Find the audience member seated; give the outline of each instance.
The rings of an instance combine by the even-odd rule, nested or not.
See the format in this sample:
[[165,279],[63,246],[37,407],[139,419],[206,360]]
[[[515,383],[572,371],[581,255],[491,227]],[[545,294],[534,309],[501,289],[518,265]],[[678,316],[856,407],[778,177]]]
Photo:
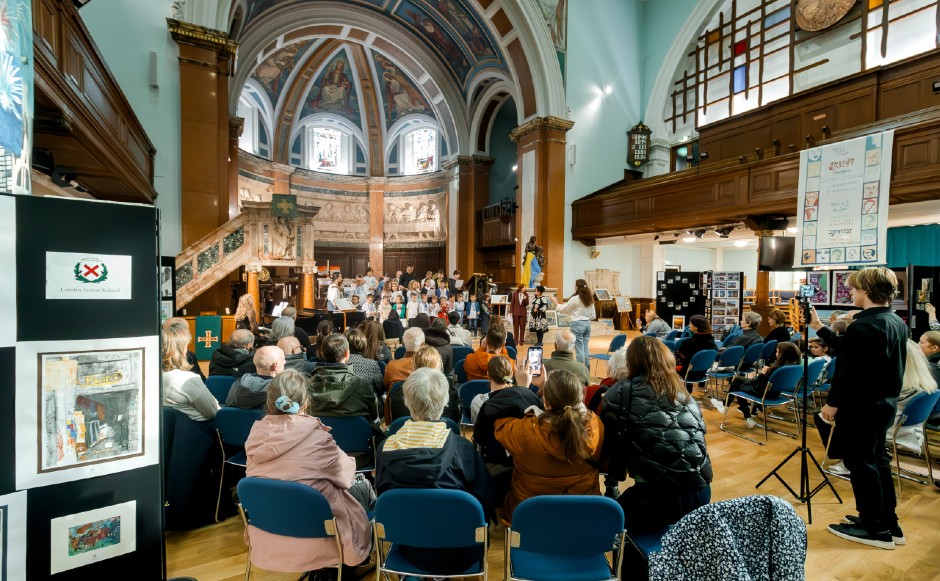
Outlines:
[[[918,343],[919,347],[926,357],[930,365],[930,370],[935,381],[940,385],[940,331],[932,330],[922,334]],[[932,426],[936,426],[940,425],[940,412],[933,412],[928,420],[928,424]]]
[[832,359],[829,353],[829,345],[819,337],[814,337],[808,340],[808,347],[810,354],[810,362],[820,359],[824,360],[827,366]]
[[324,319],[318,323],[317,328],[316,342],[307,347],[307,352],[308,360],[315,362],[319,360],[319,346],[325,339],[333,333],[333,323],[328,319]]
[[454,375],[454,354],[453,349],[450,344],[450,336],[447,330],[447,325],[443,319],[437,318],[431,322],[429,328],[424,329],[425,340],[425,344],[433,347],[440,353],[443,364],[443,372],[452,382]]
[[[286,370],[270,382],[265,405],[266,416],[253,424],[245,445],[247,459],[246,476],[294,482],[310,486],[324,495],[335,517],[342,544],[345,565],[352,567],[368,561],[372,550],[371,525],[367,513],[373,506],[375,497],[369,482],[356,474],[355,461],[341,450],[318,419],[309,415],[306,377],[292,370]],[[336,545],[332,538],[307,539],[278,535],[249,526],[253,563],[266,569],[281,571],[308,571],[327,568],[335,563]]]
[[612,480],[624,480],[628,471],[635,483],[620,495],[618,501],[624,509],[626,527],[629,531],[656,530],[675,523],[692,510],[709,503],[711,494],[712,468],[706,448],[705,436],[706,426],[698,406],[675,371],[675,359],[664,344],[652,337],[640,337],[632,340],[626,351],[627,377],[616,383],[604,396],[602,418],[606,432],[605,455],[610,461],[608,473]]
[[493,357],[501,354],[506,355],[504,349],[506,337],[506,331],[503,326],[494,322],[489,327],[483,339],[479,348],[465,358],[464,368],[468,380],[484,379],[488,379],[488,366],[489,360]]
[[387,364],[384,377],[384,381],[386,392],[390,388],[393,383],[406,380],[415,368],[414,359],[413,359],[415,352],[423,346],[425,342],[424,331],[419,328],[410,328],[405,331],[402,341],[406,351],[403,357],[400,359],[393,360]]
[[282,316],[275,319],[271,325],[269,334],[267,344],[272,345],[277,345],[278,341],[285,337],[294,337],[295,324],[292,318],[286,316]]
[[[756,377],[750,378],[737,377],[733,378],[730,387],[730,391],[740,391],[758,397],[766,396],[770,398],[778,396],[780,391],[767,391],[769,379],[775,370],[781,367],[789,365],[802,365],[802,357],[796,345],[790,342],[784,342],[776,344],[776,352],[775,361],[770,365],[765,365],[758,373]],[[748,428],[753,428],[758,425],[752,417],[752,407],[750,402],[742,398],[736,398],[740,410],[744,416]],[[711,402],[720,413],[724,413],[725,405],[718,400],[712,397]]]
[[188,328],[172,325],[162,331],[162,368],[163,372],[162,381],[164,405],[178,409],[192,419],[198,421],[213,420],[219,407],[215,398],[198,375],[189,370],[193,367],[185,360],[190,337]]
[[672,329],[668,323],[658,316],[654,309],[648,309],[645,314],[646,325],[642,329],[642,333],[655,333],[657,338],[664,339]]
[[355,375],[348,363],[350,352],[349,343],[343,335],[333,334],[326,338],[320,346],[321,361],[317,366],[308,383],[311,413],[318,416],[335,417],[364,416],[373,424],[378,418],[378,406],[372,385],[366,380]]
[[[191,341],[191,334],[187,320],[181,317],[172,317],[163,322],[162,328],[166,329],[172,326],[178,326],[186,331],[190,336]],[[194,352],[187,350],[186,353],[186,360],[192,367],[193,372],[196,373],[204,382],[206,378],[199,365]]]
[[[765,343],[770,341],[775,340],[779,343],[790,341],[790,333],[786,326],[787,318],[786,314],[782,310],[774,308],[768,315],[768,321],[771,328],[764,340]],[[772,364],[772,361],[767,362]]]
[[266,390],[267,386],[276,375],[284,370],[285,359],[284,352],[276,346],[266,346],[258,349],[254,356],[255,373],[247,373],[236,379],[229,391],[225,404],[228,407],[237,407],[243,409],[252,409],[261,407],[265,403],[267,395]]
[[384,393],[383,384],[383,374],[377,361],[365,357],[364,353],[367,347],[367,341],[366,337],[360,329],[351,328],[346,330],[345,335],[349,344],[350,350],[350,355],[348,363],[354,374],[370,383],[377,397],[379,397]]
[[533,378],[524,366],[520,366],[513,379],[511,361],[501,355],[489,359],[488,372],[490,379],[490,393],[475,397],[471,404],[471,416],[474,423],[473,440],[480,448],[488,470],[494,481],[500,503],[509,491],[513,464],[512,458],[496,440],[494,434],[496,420],[507,418],[523,418],[529,409],[542,409],[542,399],[527,387],[533,382],[539,386],[543,385],[545,374]]
[[831,320],[828,327],[822,324],[815,309],[810,307],[811,318],[808,326],[812,328],[817,332],[817,336],[823,340],[828,345],[829,349],[828,353],[832,357],[837,357],[840,350],[842,337],[851,321],[851,316],[847,314],[843,315],[835,320]]
[[233,331],[228,344],[221,344],[212,354],[209,367],[209,376],[222,375],[238,378],[247,373],[255,373],[256,369],[253,360],[254,355],[253,351],[255,338],[253,333],[246,329],[238,329]]
[[390,349],[386,343],[386,336],[384,332],[383,327],[380,323],[373,321],[364,321],[358,328],[364,335],[366,339],[366,346],[362,354],[365,358],[380,362],[388,363],[393,359],[393,355]]
[[693,356],[700,351],[709,349],[713,350],[717,350],[717,345],[713,336],[711,324],[707,318],[703,315],[693,315],[690,319],[690,327],[694,334],[682,343],[675,356],[677,363],[677,371],[681,377],[685,377],[686,371]]
[[545,368],[548,372],[552,372],[556,370],[563,369],[572,372],[580,378],[586,387],[590,382],[590,374],[588,368],[581,362],[576,359],[575,349],[576,339],[573,333],[566,329],[560,329],[555,334],[555,349],[550,358],[544,359],[543,363]]
[[762,319],[761,315],[754,311],[750,311],[744,314],[742,326],[743,330],[741,334],[736,337],[728,344],[724,346],[725,348],[735,346],[742,346],[746,349],[751,345],[763,342],[763,338],[758,332]]
[[304,350],[299,341],[295,336],[287,336],[282,338],[278,341],[276,346],[284,352],[285,356],[285,369],[290,369],[309,376],[315,367],[315,364],[307,361]]
[[557,494],[600,495],[598,464],[604,436],[603,426],[595,414],[587,410],[583,403],[584,385],[578,376],[567,370],[550,372],[542,390],[543,412],[533,411],[521,419],[511,418],[498,419],[495,423],[495,438],[513,458],[514,466],[510,489],[502,508],[506,517],[511,520],[512,511],[521,502],[533,496]]
[[447,331],[450,337],[450,345],[455,346],[472,346],[472,337],[470,331],[460,326],[461,318],[461,314],[456,310],[448,313],[448,324]]
[[[401,417],[408,416],[410,412],[404,402],[404,395],[401,389],[391,390],[386,399],[385,419],[387,424]],[[433,347],[426,345],[415,351],[414,359],[415,369],[428,368],[442,371],[443,365],[439,352]],[[449,379],[450,387],[448,393],[448,402],[441,416],[450,419],[459,424],[461,420],[461,410],[459,394]]]
[[[448,399],[448,380],[439,370],[423,368],[414,371],[403,385],[404,398],[411,417],[396,434],[389,436],[379,447],[377,455],[376,490],[380,497],[385,491],[398,488],[431,488],[463,490],[478,498],[489,515],[495,498],[492,483],[483,461],[469,440],[453,433],[440,418]],[[417,566],[447,573],[460,574],[481,557],[481,547],[424,550],[408,546],[400,546],[401,555]]]
[[[895,426],[901,421],[904,410],[907,404],[913,397],[922,393],[932,393],[937,390],[938,384],[931,370],[931,364],[918,344],[908,339],[907,346],[907,354],[902,387],[898,399]],[[924,441],[922,431],[914,426],[899,427],[895,442],[899,448],[919,454],[923,452]],[[888,430],[887,441],[891,441],[893,428]]]
[[627,378],[629,370],[626,361],[626,356],[627,348],[623,347],[612,353],[607,363],[608,376],[600,382],[600,384],[589,385],[586,389],[584,402],[588,409],[600,415],[604,395],[610,388],[618,382]]
[[295,322],[294,335],[305,350],[311,343],[309,337],[306,331],[300,327],[296,326],[297,312],[296,308],[292,306],[287,306],[282,311],[282,316],[291,318]]

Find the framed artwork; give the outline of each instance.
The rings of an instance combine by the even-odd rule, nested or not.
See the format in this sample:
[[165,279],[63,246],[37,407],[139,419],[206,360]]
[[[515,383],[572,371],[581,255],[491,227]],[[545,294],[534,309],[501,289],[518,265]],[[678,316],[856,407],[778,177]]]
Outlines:
[[556,315],[556,322],[558,327],[570,327],[571,322],[569,316],[565,314],[555,311]]
[[[910,290],[908,284],[908,274],[907,269],[898,271],[894,271],[898,281],[898,293],[892,301],[892,307],[898,311],[908,311],[908,299]],[[919,291],[918,295],[922,294]]]
[[161,324],[168,319],[173,317],[174,311],[174,300],[161,300],[160,307],[160,318]]
[[831,272],[832,276],[832,294],[831,303],[833,306],[854,307],[851,296],[850,289],[846,283],[847,280],[853,271],[849,270],[837,270]]
[[493,305],[497,305],[508,304],[508,295],[491,295],[491,299],[490,304]]
[[682,330],[685,328],[686,324],[684,315],[673,315],[672,320],[672,328],[678,330]]
[[623,296],[617,296],[616,299],[618,310],[620,312],[632,312],[632,305],[629,297]]
[[558,318],[557,311],[552,310],[546,312],[546,319],[549,327],[558,327]]
[[682,270],[680,265],[665,265],[664,267],[664,271],[669,272],[671,271],[678,272]]
[[161,265],[159,268],[160,292],[161,298],[167,300],[172,300],[174,297],[174,293],[173,266]]
[[27,494],[24,490],[0,497],[0,581],[26,581],[26,560]]
[[810,300],[811,304],[818,305],[827,305],[831,303],[830,294],[830,275],[829,271],[816,271],[807,273],[807,284],[815,285],[818,289],[816,293]]
[[16,351],[16,400],[18,404],[16,427],[18,452],[16,458],[16,484],[19,489],[74,481],[154,464],[158,461],[158,426],[160,407],[158,378],[159,346],[158,337],[153,337],[95,340],[26,342],[18,343]]
[[51,520],[51,575],[132,552],[136,551],[136,500],[57,518]]
[[611,296],[608,289],[595,289],[595,294],[598,300],[610,300]]

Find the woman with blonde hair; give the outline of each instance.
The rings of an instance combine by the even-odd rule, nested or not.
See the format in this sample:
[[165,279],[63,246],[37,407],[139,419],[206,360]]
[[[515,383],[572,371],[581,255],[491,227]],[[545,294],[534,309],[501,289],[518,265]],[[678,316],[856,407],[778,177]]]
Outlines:
[[589,343],[591,332],[590,321],[596,318],[594,306],[593,292],[584,279],[577,279],[575,292],[566,303],[558,305],[556,309],[559,313],[567,315],[570,321],[570,331],[575,335],[576,343],[576,358],[590,369],[589,350]]
[[245,329],[249,330],[253,333],[257,334],[258,330],[258,322],[253,297],[249,294],[243,294],[238,301],[235,316],[236,329]]
[[[356,474],[355,460],[342,451],[318,418],[308,415],[309,403],[306,378],[296,371],[286,370],[275,377],[268,386],[264,418],[254,423],[245,444],[247,459],[246,476],[301,483],[316,489],[326,498],[336,519],[343,546],[344,565],[348,567],[360,566],[359,575],[367,571],[371,547],[371,527],[366,512],[374,503],[375,496],[368,481]],[[288,571],[307,571],[327,568],[335,563],[336,548],[334,539],[296,538],[269,533],[248,525],[247,536],[251,542],[251,562],[265,569]]]
[[642,336],[632,340],[626,352],[626,377],[613,386],[604,396],[602,418],[609,437],[605,443],[605,456],[611,461],[607,472],[612,479],[624,480],[628,470],[635,483],[620,496],[618,501],[624,509],[626,527],[630,532],[641,529],[656,530],[677,522],[686,514],[710,501],[712,469],[705,442],[705,424],[698,406],[675,371],[675,358],[664,343],[653,337]]
[[[931,370],[931,364],[923,352],[918,343],[908,339],[907,346],[907,355],[902,387],[898,400],[895,427],[901,421],[905,407],[913,397],[922,393],[932,393],[937,390],[938,385]],[[896,442],[899,447],[919,454],[922,453],[924,444],[922,431],[913,426],[899,427]],[[887,438],[889,442],[894,429],[889,429]]]
[[598,463],[604,436],[604,428],[597,416],[586,408],[583,402],[585,384],[576,374],[566,370],[557,370],[550,373],[541,391],[544,412],[532,411],[521,419],[509,418],[497,419],[495,425],[495,438],[513,458],[514,468],[509,492],[503,504],[505,515],[510,518],[515,507],[523,501],[534,496],[558,494],[600,495]]
[[190,371],[193,366],[187,362],[187,350],[191,337],[188,329],[178,326],[170,326],[162,331],[162,382],[165,405],[179,410],[195,421],[213,420],[219,408],[218,402],[198,375]]

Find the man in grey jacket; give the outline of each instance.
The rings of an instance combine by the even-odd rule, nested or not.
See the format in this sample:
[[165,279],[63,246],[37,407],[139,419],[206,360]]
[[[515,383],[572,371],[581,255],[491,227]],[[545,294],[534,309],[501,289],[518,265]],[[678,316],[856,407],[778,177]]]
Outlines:
[[233,384],[226,399],[225,406],[230,407],[237,407],[243,409],[252,409],[261,407],[265,403],[267,396],[267,386],[276,375],[284,370],[285,360],[284,352],[276,346],[266,346],[257,350],[254,356],[254,363],[257,373],[247,373],[236,380]]

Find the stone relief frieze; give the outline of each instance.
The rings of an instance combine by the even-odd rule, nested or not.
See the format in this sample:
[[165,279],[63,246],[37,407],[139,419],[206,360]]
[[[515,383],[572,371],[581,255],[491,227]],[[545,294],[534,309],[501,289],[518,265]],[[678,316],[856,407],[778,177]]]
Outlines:
[[445,193],[436,194],[393,197],[386,198],[385,202],[384,231],[384,238],[386,242],[443,241],[446,237],[445,224],[446,217],[444,213]]

